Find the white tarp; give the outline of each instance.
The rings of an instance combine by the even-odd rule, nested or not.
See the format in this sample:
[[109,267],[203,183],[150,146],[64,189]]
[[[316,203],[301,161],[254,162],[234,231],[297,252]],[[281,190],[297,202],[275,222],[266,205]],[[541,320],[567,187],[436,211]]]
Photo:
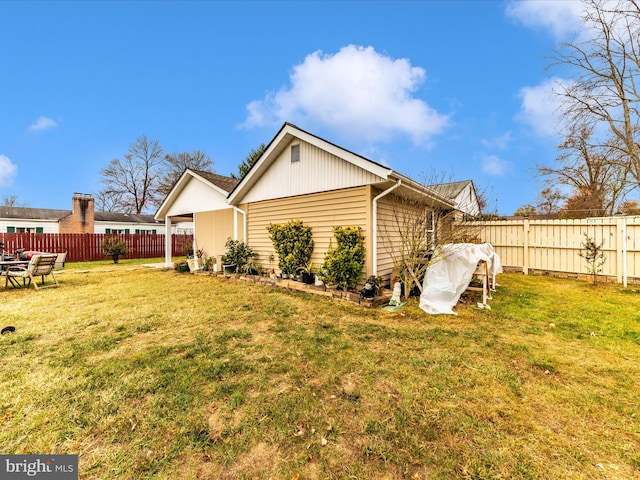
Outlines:
[[456,314],[452,309],[457,303],[473,278],[478,262],[482,260],[487,261],[488,273],[490,278],[503,271],[499,256],[495,252],[491,244],[486,243],[482,244],[447,244],[434,254],[435,262],[429,266],[425,274],[419,306],[426,312],[430,314]]

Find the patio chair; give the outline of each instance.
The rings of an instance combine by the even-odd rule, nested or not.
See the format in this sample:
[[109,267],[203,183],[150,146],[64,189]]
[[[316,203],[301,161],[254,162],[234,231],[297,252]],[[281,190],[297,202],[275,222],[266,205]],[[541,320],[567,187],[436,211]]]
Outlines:
[[59,270],[63,270],[65,266],[66,256],[67,256],[67,252],[63,252],[65,253],[58,253],[56,258],[54,270],[58,271]]
[[[11,267],[1,274],[6,275],[5,284],[5,289],[8,285],[10,281],[14,287],[29,287],[33,281],[33,285],[37,291],[39,288],[36,281],[36,277],[41,276],[41,282],[40,288],[45,288],[51,286],[58,286],[58,283],[53,272],[57,258],[57,254],[44,254],[42,255],[34,255],[31,259],[26,267]],[[51,276],[53,283],[45,287],[45,277]],[[20,285],[19,279],[22,279],[22,285]]]

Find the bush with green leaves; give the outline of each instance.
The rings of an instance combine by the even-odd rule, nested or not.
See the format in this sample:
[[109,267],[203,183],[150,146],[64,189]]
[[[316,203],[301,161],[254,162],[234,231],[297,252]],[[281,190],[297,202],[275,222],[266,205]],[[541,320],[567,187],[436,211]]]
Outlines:
[[346,227],[333,226],[333,230],[337,244],[336,248],[330,247],[325,255],[322,269],[324,282],[330,285],[335,285],[341,289],[354,289],[359,283],[361,278],[365,260],[364,238],[361,233],[361,228],[352,226]]
[[309,263],[313,251],[314,243],[312,235],[311,227],[305,226],[301,220],[297,219],[283,224],[269,224],[267,227],[270,237],[279,260],[279,267],[284,274],[293,275],[297,273],[300,267]]
[[118,263],[120,258],[128,253],[126,241],[118,237],[113,236],[104,238],[101,244],[101,248],[105,255],[109,256],[113,259],[114,263]]
[[225,264],[236,264],[238,272],[243,272],[250,259],[256,255],[252,249],[248,245],[243,242],[229,238],[225,244],[226,252],[222,259]]

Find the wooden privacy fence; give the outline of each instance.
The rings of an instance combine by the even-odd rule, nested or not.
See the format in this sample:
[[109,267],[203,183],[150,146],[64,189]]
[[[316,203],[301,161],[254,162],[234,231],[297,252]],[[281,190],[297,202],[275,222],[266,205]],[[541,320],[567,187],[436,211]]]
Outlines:
[[587,262],[578,254],[585,253],[585,234],[595,241],[597,245],[602,244],[602,250],[606,258],[601,275],[626,286],[627,282],[640,283],[640,216],[616,216],[598,218],[559,220],[514,220],[483,222],[469,222],[464,228],[470,228],[482,241],[491,243],[500,257],[504,267],[508,269],[516,269],[526,274],[533,273],[565,274],[573,276],[588,275]]
[[[129,234],[116,235],[106,234],[63,234],[41,233],[0,233],[0,242],[4,243],[4,253],[13,253],[19,249],[44,252],[59,253],[67,252],[67,262],[103,260],[107,258],[102,251],[101,245],[104,238],[116,236],[126,241],[128,252],[123,258],[142,258],[165,257],[165,235]],[[174,235],[172,237],[172,255],[184,255],[184,245],[193,240],[193,235]]]

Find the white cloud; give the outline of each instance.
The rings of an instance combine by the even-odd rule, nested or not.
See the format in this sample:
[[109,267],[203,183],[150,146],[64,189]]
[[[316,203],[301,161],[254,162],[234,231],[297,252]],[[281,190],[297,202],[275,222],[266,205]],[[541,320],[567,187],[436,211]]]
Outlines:
[[550,31],[556,39],[561,40],[565,39],[570,35],[580,31],[581,29],[581,17],[584,10],[583,3],[579,0],[511,0],[506,4],[505,11],[506,15],[518,21],[529,28],[541,28]]
[[12,185],[14,179],[17,173],[18,167],[14,164],[11,161],[7,156],[0,154],[0,187],[7,187]]
[[482,145],[489,148],[496,148],[500,150],[504,150],[508,145],[511,139],[511,132],[507,131],[505,134],[489,139],[481,139]]
[[495,155],[486,155],[482,160],[482,168],[483,172],[490,175],[499,176],[504,174],[511,170],[512,166],[511,162],[509,162]]
[[561,103],[561,98],[553,91],[559,91],[563,85],[567,85],[569,81],[555,77],[546,80],[537,86],[521,88],[518,94],[522,101],[520,111],[515,118],[521,122],[528,125],[533,128],[534,132],[541,136],[548,137],[556,137],[561,135],[562,133],[557,120],[557,112]]
[[52,119],[45,116],[41,116],[27,128],[31,131],[41,131],[51,129],[59,125]]
[[342,48],[337,54],[327,54],[317,51],[307,56],[301,64],[295,66],[290,77],[291,86],[248,104],[248,117],[243,126],[248,127],[276,124],[286,121],[295,122],[303,120],[307,123],[325,125],[354,140],[381,141],[398,134],[408,135],[418,144],[428,143],[431,137],[443,131],[449,123],[449,117],[436,111],[423,100],[413,95],[427,77],[424,68],[413,67],[408,59],[394,59],[376,52],[374,48],[350,45]]

